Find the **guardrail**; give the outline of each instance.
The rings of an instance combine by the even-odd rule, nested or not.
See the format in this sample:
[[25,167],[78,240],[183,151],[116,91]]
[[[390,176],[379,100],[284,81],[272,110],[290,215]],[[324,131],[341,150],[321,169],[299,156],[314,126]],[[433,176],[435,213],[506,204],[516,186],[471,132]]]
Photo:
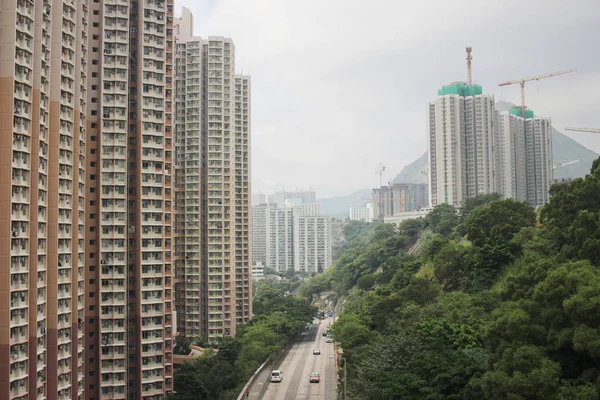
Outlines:
[[[286,347],[275,353],[271,354],[263,364],[257,369],[241,391],[236,400],[242,400],[246,398],[246,391],[254,384],[258,381],[258,379],[265,368],[270,371],[278,368],[281,363],[285,358],[294,344],[298,341],[300,334],[288,340]],[[259,400],[264,394],[270,381],[270,373],[264,379],[258,396]]]
[[243,400],[246,396],[246,392],[255,382],[264,368],[270,361],[272,357],[273,356],[269,356],[265,362],[260,366],[258,368],[254,373],[250,379],[243,388],[241,392],[237,398],[237,400]]

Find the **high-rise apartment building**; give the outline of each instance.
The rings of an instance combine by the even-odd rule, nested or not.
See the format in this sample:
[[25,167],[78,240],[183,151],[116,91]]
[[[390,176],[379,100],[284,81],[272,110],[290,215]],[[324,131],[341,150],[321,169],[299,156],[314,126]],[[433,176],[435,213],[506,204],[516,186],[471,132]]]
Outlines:
[[312,204],[316,203],[316,192],[311,189],[297,189],[292,191],[282,190],[278,190],[273,194],[269,196],[269,203],[285,204],[285,200],[292,199],[299,199],[305,204]]
[[499,143],[498,174],[500,188],[499,192],[505,197],[528,202],[535,207],[543,206],[549,199],[549,190],[552,180],[552,133],[551,122],[548,118],[535,117],[532,110],[526,110],[525,119],[521,108],[515,108],[499,113],[497,126]]
[[87,2],[71,0],[44,0],[35,2],[24,0],[3,0],[0,4],[2,19],[0,53],[0,100],[0,157],[4,160],[0,166],[0,222],[1,229],[0,276],[2,299],[0,306],[0,399],[84,399],[83,368],[84,335],[83,328],[84,296],[84,237],[86,114],[86,65],[88,58],[87,40],[89,12]]
[[362,207],[350,207],[349,210],[349,220],[354,221],[356,221],[371,222],[372,218],[371,219],[370,215],[372,208],[369,208],[366,206]]
[[445,203],[457,206],[463,205],[468,198],[498,191],[495,174],[494,131],[495,108],[493,95],[484,95],[480,86],[461,82],[456,82],[442,88],[438,93],[439,97],[427,106],[428,116],[429,179],[429,200],[432,206]]
[[176,106],[175,131],[177,154],[176,166],[177,238],[177,280],[178,326],[181,333],[187,337],[204,337],[210,339],[236,335],[236,326],[248,321],[251,316],[250,189],[250,77],[235,74],[235,48],[231,39],[220,37],[201,38],[193,36],[193,19],[190,11],[184,7],[182,17],[176,20],[175,87]]
[[257,205],[252,207],[252,247],[253,261],[262,263],[266,266],[281,272],[291,270],[307,272],[321,272],[332,264],[332,246],[331,217],[321,215],[319,204],[306,204],[294,205],[288,202],[288,205],[268,204]]
[[260,204],[252,207],[252,259],[254,263],[259,263],[279,271],[286,271],[294,268],[294,241],[293,237],[294,215],[295,207],[282,207],[275,204]]
[[294,216],[294,269],[301,272],[318,273],[322,272],[332,264],[332,230],[331,217],[320,215],[307,215],[297,212]]
[[161,399],[173,390],[172,374],[173,324],[173,194],[172,183],[173,161],[172,103],[173,0],[95,0],[89,3],[90,11],[88,82],[87,154],[86,237],[86,307],[85,316],[86,348],[84,361],[86,374],[86,399]]

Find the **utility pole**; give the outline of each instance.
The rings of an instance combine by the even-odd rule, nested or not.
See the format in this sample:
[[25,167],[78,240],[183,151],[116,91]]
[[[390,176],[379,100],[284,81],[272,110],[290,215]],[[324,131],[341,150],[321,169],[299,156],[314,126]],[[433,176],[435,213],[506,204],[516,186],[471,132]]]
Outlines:
[[347,395],[346,388],[347,377],[346,364],[346,358],[344,357],[339,358],[339,360],[344,360],[344,383],[342,400],[346,400],[346,393]]

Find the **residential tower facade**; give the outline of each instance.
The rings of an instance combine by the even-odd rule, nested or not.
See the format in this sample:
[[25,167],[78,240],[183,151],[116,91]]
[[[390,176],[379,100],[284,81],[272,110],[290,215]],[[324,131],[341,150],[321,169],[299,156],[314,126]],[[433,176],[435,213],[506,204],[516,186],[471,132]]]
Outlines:
[[0,216],[1,226],[0,279],[3,295],[0,310],[0,399],[84,399],[84,331],[83,327],[85,247],[84,211],[85,203],[85,170],[87,87],[86,65],[88,58],[87,42],[89,11],[87,2],[68,0],[20,1],[2,0],[2,11],[0,77],[1,81],[0,156],[3,161],[0,166]]
[[176,106],[175,134],[177,146],[176,175],[176,200],[178,209],[177,226],[177,294],[179,331],[187,337],[202,337],[212,340],[225,336],[235,336],[237,327],[251,318],[250,155],[250,77],[235,74],[235,48],[231,39],[220,37],[201,38],[193,36],[193,19],[190,11],[184,7],[182,17],[176,20],[176,52],[175,56]]
[[172,373],[173,327],[173,194],[172,183],[173,161],[172,103],[173,0],[99,0],[90,3],[91,25],[89,35],[91,61],[88,65],[89,78],[87,133],[87,167],[86,226],[86,286],[87,300],[85,316],[86,343],[85,362],[87,399],[161,399],[173,391]]
[[462,207],[468,198],[498,191],[495,174],[496,167],[494,163],[496,159],[494,152],[495,129],[494,125],[495,121],[494,96],[483,94],[480,86],[461,82],[456,82],[442,88],[438,92],[439,97],[427,106],[428,119],[429,189],[429,200],[432,206],[444,203]]

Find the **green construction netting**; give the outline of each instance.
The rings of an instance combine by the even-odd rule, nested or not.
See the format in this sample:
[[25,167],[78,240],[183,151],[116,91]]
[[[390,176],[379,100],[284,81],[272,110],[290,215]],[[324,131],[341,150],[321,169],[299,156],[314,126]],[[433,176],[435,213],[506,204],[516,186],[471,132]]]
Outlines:
[[450,85],[444,86],[438,91],[438,95],[442,96],[444,95],[453,94],[463,96],[473,96],[482,94],[482,87],[478,85],[472,84],[471,85],[460,83],[456,83]]
[[[511,108],[509,112],[512,115],[519,116],[517,117],[522,117],[522,109],[519,107],[514,107],[516,108]],[[534,114],[533,110],[527,109],[525,111],[526,118],[534,118]]]

